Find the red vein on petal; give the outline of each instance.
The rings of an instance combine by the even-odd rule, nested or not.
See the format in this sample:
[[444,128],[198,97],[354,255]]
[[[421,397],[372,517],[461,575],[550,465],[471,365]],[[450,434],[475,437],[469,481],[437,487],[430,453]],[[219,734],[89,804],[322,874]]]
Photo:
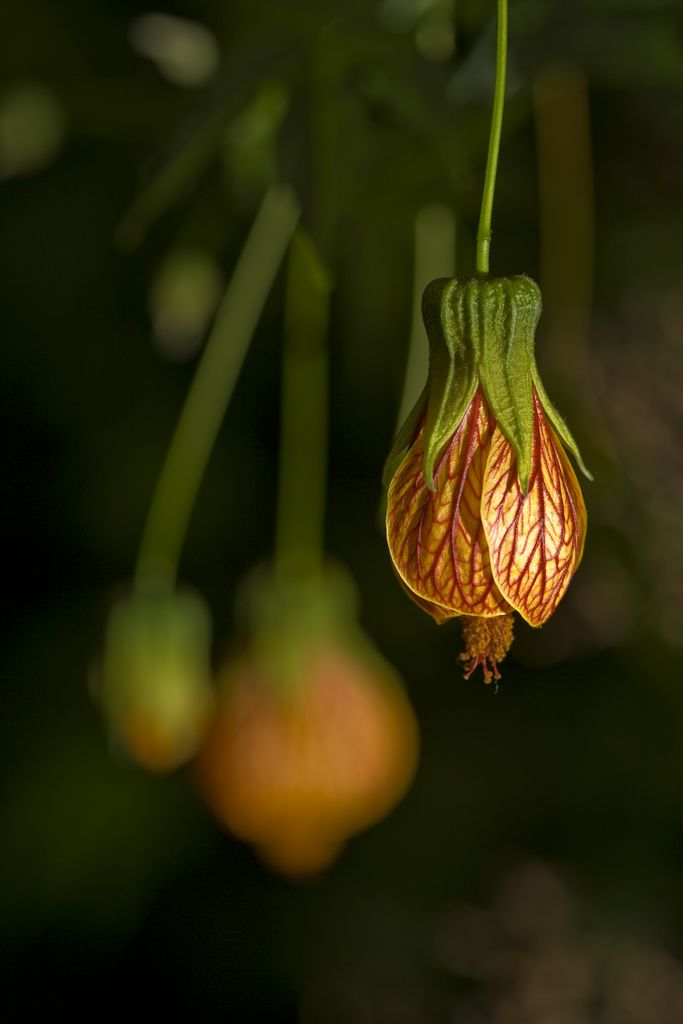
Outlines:
[[494,423],[479,389],[436,464],[434,492],[426,487],[423,476],[424,439],[422,430],[391,481],[388,495],[387,534],[391,555],[399,575],[424,608],[424,601],[439,607],[432,613],[438,620],[453,614],[496,615],[509,610],[494,582],[480,513],[482,484]]
[[482,496],[482,517],[491,555],[492,572],[500,591],[510,604],[533,625],[541,625],[554,611],[565,592],[581,556],[586,522],[585,509],[578,482],[558,439],[546,418],[535,390],[532,444],[532,462],[528,493],[522,493],[517,474],[514,453],[498,428],[491,441]]

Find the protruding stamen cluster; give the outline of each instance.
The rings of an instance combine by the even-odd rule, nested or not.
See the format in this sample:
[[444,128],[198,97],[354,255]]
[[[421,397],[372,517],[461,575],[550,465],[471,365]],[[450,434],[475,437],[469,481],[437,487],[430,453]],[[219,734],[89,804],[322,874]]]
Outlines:
[[505,657],[513,641],[513,633],[514,617],[512,613],[489,618],[469,616],[461,617],[465,650],[458,658],[465,663],[465,678],[469,679],[478,666],[482,667],[485,683],[489,684],[494,680],[498,681],[501,677],[497,666]]

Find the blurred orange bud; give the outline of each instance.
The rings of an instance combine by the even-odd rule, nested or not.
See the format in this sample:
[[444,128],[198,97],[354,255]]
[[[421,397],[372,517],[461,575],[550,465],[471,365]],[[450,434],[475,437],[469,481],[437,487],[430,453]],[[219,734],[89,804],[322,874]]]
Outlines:
[[117,602],[108,618],[103,658],[95,673],[95,684],[112,736],[138,764],[154,772],[170,772],[194,755],[207,728],[213,701],[210,679],[209,653],[211,630],[209,613],[202,598],[193,592],[184,591],[168,594],[135,593]]
[[213,725],[197,763],[199,787],[217,818],[235,835],[254,844],[267,862],[288,876],[302,876],[320,871],[331,863],[348,837],[382,818],[406,791],[413,777],[417,761],[418,733],[415,717],[398,677],[360,631],[349,608],[350,585],[337,571],[320,579],[294,582],[271,579],[251,587],[250,643],[245,653],[225,668]]

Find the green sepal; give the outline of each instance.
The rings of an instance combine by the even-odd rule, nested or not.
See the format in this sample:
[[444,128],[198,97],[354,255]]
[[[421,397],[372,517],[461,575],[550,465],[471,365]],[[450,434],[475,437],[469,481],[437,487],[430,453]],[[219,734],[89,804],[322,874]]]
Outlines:
[[90,682],[93,696],[101,706],[113,740],[133,753],[126,736],[126,721],[137,716],[150,720],[167,736],[172,749],[168,768],[177,767],[196,753],[199,724],[207,719],[213,696],[210,652],[212,627],[209,609],[201,595],[187,588],[169,591],[151,589],[145,590],[136,589],[117,600],[109,613],[103,653],[98,663],[91,668]]
[[415,404],[400,429],[385,462],[382,477],[382,485],[386,491],[396,471],[413,443],[419,424],[423,416],[428,394],[429,382],[427,382]]
[[486,281],[470,281],[465,287],[464,303],[467,310],[471,342],[477,353],[478,371],[484,395],[492,414],[515,454],[520,485],[524,493],[528,491],[532,454],[533,422],[533,381],[535,333],[542,307],[540,289],[532,280],[524,276]]
[[429,342],[429,371],[426,387],[399,433],[386,463],[383,480],[386,487],[411,445],[423,414],[425,418],[423,475],[427,487],[434,490],[434,469],[438,459],[460,424],[479,385],[494,419],[514,452],[521,490],[528,493],[532,458],[534,407],[534,388],[552,425],[587,477],[592,478],[566,425],[550,401],[541,381],[535,361],[535,335],[542,308],[540,288],[531,278],[520,276],[490,280],[475,279],[461,284],[455,279],[438,279],[428,284],[423,296],[422,311]]
[[548,419],[565,446],[571,453],[581,471],[587,479],[593,481],[593,476],[584,463],[578,447],[565,421],[553,405],[544,387],[536,366],[534,365],[532,373],[533,382],[541,404]]
[[93,678],[97,696],[106,708],[117,713],[121,707],[140,698],[146,689],[153,688],[163,691],[165,670],[173,666],[174,674],[186,679],[193,685],[210,686],[210,673],[211,616],[204,599],[196,592],[188,588],[182,590],[141,592],[137,591],[120,598],[111,609],[107,623],[103,659]]
[[353,580],[343,567],[335,563],[326,562],[314,568],[291,565],[273,567],[265,565],[259,566],[246,577],[237,592],[236,617],[243,630],[245,645],[253,664],[258,664],[263,671],[258,674],[273,692],[284,698],[295,695],[305,683],[311,661],[322,650],[360,648],[362,635],[358,625],[358,594]]
[[480,383],[490,409],[516,456],[521,486],[526,493],[530,474],[533,425],[532,375],[534,364],[534,336],[541,309],[540,291],[533,281],[524,276],[490,281],[474,280],[461,284],[455,280],[436,280],[426,288],[423,300],[423,314],[430,344],[429,395],[425,428],[424,479],[433,490],[434,465],[445,444],[457,429]]
[[475,393],[478,384],[475,353],[470,345],[462,302],[463,288],[456,279],[437,279],[428,285],[423,295],[422,311],[429,342],[429,356],[428,393],[425,426],[423,473],[427,488],[434,490],[434,467],[446,444],[462,419]]

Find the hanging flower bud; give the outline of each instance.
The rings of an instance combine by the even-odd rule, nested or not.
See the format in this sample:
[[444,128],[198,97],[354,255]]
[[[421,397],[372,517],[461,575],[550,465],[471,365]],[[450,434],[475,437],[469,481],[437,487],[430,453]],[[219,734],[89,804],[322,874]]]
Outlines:
[[350,583],[346,577],[328,570],[323,578],[252,579],[248,589],[249,641],[245,652],[226,666],[213,725],[197,763],[199,788],[218,819],[235,835],[255,845],[265,860],[284,874],[298,877],[322,870],[333,860],[348,837],[382,818],[404,793],[414,774],[417,752],[417,725],[411,708],[395,671],[380,657],[354,621]]
[[212,705],[209,654],[211,628],[209,613],[202,599],[191,591],[182,591],[168,594],[135,593],[117,602],[109,615],[102,661],[95,673],[94,683],[113,737],[138,764],[152,771],[168,772],[194,756],[208,724]]
[[[459,281],[443,279],[432,282],[423,293],[423,313],[431,350],[427,385],[399,434],[386,465],[385,482],[388,487],[387,534],[390,553],[401,582],[415,602],[441,623],[455,616],[464,616],[468,676],[480,664],[487,682],[499,676],[497,666],[512,641],[512,620],[495,622],[517,610],[532,626],[541,626],[556,609],[580,561],[585,540],[586,514],[580,488],[563,446],[573,454],[583,472],[590,478],[567,426],[551,404],[539,376],[534,357],[535,332],[541,311],[541,293],[532,279],[522,276],[508,279]],[[466,619],[488,620],[474,628]]]

